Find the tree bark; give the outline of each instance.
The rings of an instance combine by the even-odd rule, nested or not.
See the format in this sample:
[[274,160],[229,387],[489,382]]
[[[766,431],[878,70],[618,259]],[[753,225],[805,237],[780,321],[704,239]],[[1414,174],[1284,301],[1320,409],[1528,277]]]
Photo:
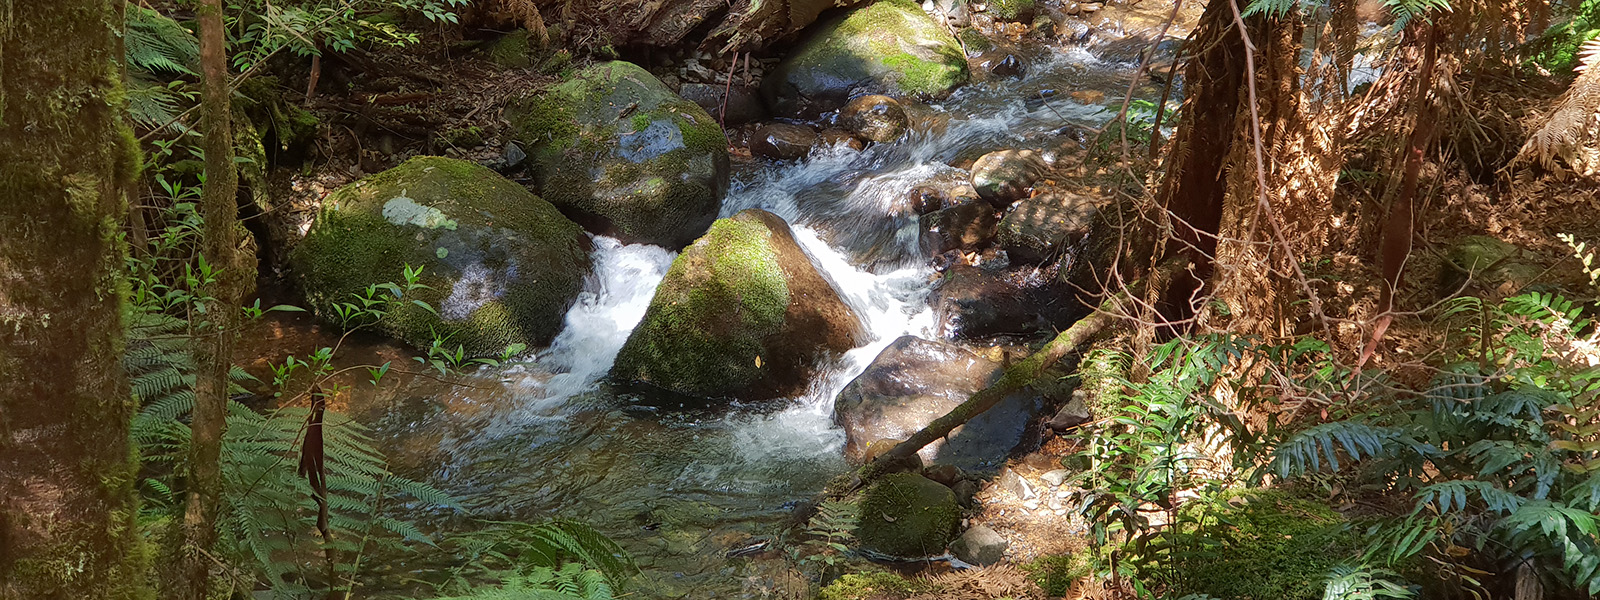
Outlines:
[[124,111],[117,37],[123,26],[114,0],[55,0],[51,2],[0,1],[0,600],[153,599],[147,579],[147,556],[136,523],[136,465],[128,434],[134,404],[122,365],[125,248],[119,236],[128,184],[138,169],[137,147],[121,116]]
[[220,453],[225,424],[233,346],[240,298],[242,267],[238,259],[237,180],[232,139],[231,110],[221,0],[203,0],[198,10],[202,75],[202,121],[205,181],[202,193],[204,224],[204,255],[215,277],[208,287],[203,317],[193,318],[196,341],[196,398],[192,416],[191,459],[184,520],[185,542],[183,583],[179,598],[205,600],[209,589],[211,560],[206,554],[215,545],[217,508],[222,488]]

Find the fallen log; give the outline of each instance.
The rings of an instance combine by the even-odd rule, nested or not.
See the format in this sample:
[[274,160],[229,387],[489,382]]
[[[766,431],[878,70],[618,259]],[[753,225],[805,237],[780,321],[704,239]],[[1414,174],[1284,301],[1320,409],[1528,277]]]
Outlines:
[[1147,277],[1103,300],[1093,313],[1075,323],[1027,358],[1010,366],[999,379],[967,400],[866,465],[859,474],[862,483],[891,471],[893,465],[903,464],[913,455],[929,444],[948,435],[951,431],[993,407],[1009,394],[1026,386],[1062,358],[1095,338],[1119,320],[1113,311],[1131,298],[1142,297],[1142,289],[1153,279],[1158,286],[1164,285],[1176,273],[1187,266],[1187,259],[1175,258],[1163,263]]

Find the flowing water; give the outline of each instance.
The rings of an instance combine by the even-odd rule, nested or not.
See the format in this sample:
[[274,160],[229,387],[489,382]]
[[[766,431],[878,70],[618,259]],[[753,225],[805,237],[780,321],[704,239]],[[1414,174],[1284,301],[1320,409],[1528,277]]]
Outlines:
[[798,585],[777,560],[729,559],[725,553],[754,536],[779,534],[795,505],[811,498],[832,478],[849,469],[841,456],[844,434],[830,423],[834,395],[894,339],[905,334],[931,336],[932,317],[925,301],[934,275],[919,247],[916,215],[900,206],[909,188],[932,177],[966,175],[948,164],[993,149],[1013,147],[1048,148],[1063,125],[1098,125],[1111,115],[1102,108],[1074,103],[1065,92],[1093,88],[1120,99],[1131,65],[1104,63],[1082,48],[1054,48],[1031,57],[1028,78],[970,85],[935,107],[910,139],[857,152],[842,148],[820,150],[806,160],[788,163],[752,163],[737,167],[722,217],[750,207],[770,210],[792,223],[797,239],[866,324],[871,340],[830,365],[805,395],[779,402],[698,412],[648,408],[603,382],[616,354],[643,313],[675,254],[660,248],[595,239],[594,272],[559,337],[537,359],[480,374],[472,388],[404,389],[378,401],[387,405],[377,427],[401,469],[431,481],[460,498],[471,513],[482,518],[536,520],[555,516],[588,520],[634,553],[644,572],[636,592],[643,598],[734,598],[787,597]]

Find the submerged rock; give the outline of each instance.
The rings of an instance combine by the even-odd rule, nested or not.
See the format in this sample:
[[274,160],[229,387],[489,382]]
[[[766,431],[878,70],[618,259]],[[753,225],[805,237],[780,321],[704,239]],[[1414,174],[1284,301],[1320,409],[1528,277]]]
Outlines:
[[968,80],[967,64],[960,47],[949,31],[910,0],[880,0],[820,26],[782,63],[764,79],[763,92],[774,113],[784,116],[813,117],[844,105],[851,96],[861,93],[880,93],[895,96],[944,94]]
[[648,72],[632,63],[614,61],[586,67],[559,85],[511,104],[506,115],[534,158],[541,191],[550,202],[593,231],[624,240],[680,248],[700,236],[717,216],[729,179],[728,140],[714,118],[697,104],[679,97]]
[[1094,199],[1067,191],[1050,190],[1019,202],[999,223],[998,240],[1013,261],[1025,263],[1039,263],[1058,256],[1090,232],[1098,206]]
[[883,477],[864,492],[860,504],[860,514],[857,536],[863,550],[895,558],[916,558],[942,554],[959,526],[961,514],[954,494],[951,489],[919,475],[908,473],[899,473]]
[[909,122],[906,112],[899,102],[889,97],[881,95],[867,95],[853,99],[840,110],[839,115],[840,122],[862,139],[882,143],[895,141],[905,135]]
[[792,160],[805,157],[819,141],[818,133],[808,126],[783,123],[769,123],[757,128],[749,142],[750,151],[753,155],[780,160]]
[[447,345],[461,344],[469,356],[496,354],[515,342],[537,347],[548,343],[559,330],[565,313],[581,290],[589,264],[589,242],[582,230],[547,202],[483,166],[447,158],[417,157],[386,171],[340,188],[329,196],[319,217],[291,256],[291,267],[311,308],[322,318],[337,321],[334,307],[374,284],[402,282],[405,265],[422,268],[421,283],[429,286],[410,295],[435,307],[437,314],[407,302],[395,308],[377,324],[379,329],[412,345],[427,348],[436,333],[447,337]]
[[[834,407],[834,420],[846,433],[845,456],[853,461],[868,461],[875,441],[904,439],[945,414],[1001,376],[1002,366],[952,344],[906,336],[899,338],[877,356],[871,365],[841,390]],[[953,431],[947,438],[924,447],[919,453],[927,464],[955,466],[968,471],[994,470],[1014,451],[1025,447],[1030,439],[1027,434],[1042,404],[1033,394],[1022,392],[1006,397],[1001,403]]]
[[1001,150],[981,156],[971,167],[971,180],[973,186],[981,197],[1001,207],[1026,197],[1033,185],[1041,179],[1045,171],[1045,164],[1038,152],[1031,150]]
[[824,358],[854,348],[863,336],[859,321],[795,241],[788,224],[772,213],[752,208],[714,223],[708,232],[679,255],[660,284],[643,319],[619,353],[611,375],[620,380],[641,382],[691,397],[766,400],[802,393]]

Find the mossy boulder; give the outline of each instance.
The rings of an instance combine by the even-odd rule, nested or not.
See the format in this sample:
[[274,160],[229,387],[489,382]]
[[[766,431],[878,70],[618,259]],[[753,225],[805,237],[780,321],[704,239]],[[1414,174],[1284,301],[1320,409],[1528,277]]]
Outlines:
[[717,215],[728,184],[729,166],[726,135],[716,121],[695,103],[679,97],[647,71],[629,62],[613,61],[585,67],[560,84],[513,103],[506,112],[519,141],[530,148],[542,195],[571,218],[597,233],[614,236],[626,241],[681,248],[703,234]]
[[864,92],[894,96],[941,95],[968,81],[967,63],[960,46],[947,28],[936,21],[910,0],[881,0],[816,27],[809,37],[764,80],[763,93],[776,115],[809,117],[841,107],[852,96]]
[[822,360],[855,347],[863,335],[859,320],[820,273],[794,239],[788,224],[767,211],[752,209],[713,223],[708,233],[678,255],[659,287],[641,323],[632,333],[617,357],[612,373],[616,379],[644,383],[690,397],[762,400],[796,395],[804,390]]
[[417,347],[427,347],[438,333],[474,356],[496,354],[510,344],[545,345],[558,333],[565,313],[581,290],[589,265],[589,241],[580,228],[543,200],[483,166],[440,157],[417,157],[386,171],[342,187],[329,196],[308,234],[296,247],[289,262],[310,307],[322,318],[336,320],[334,307],[373,284],[403,281],[404,266],[422,267],[421,282],[430,288],[413,291],[414,297],[431,305],[437,313],[406,302],[377,322],[380,330]]
[[949,488],[920,475],[909,473],[899,473],[883,477],[864,492],[860,502],[860,513],[857,537],[863,550],[897,558],[914,558],[943,554],[948,543],[954,539],[960,524],[961,513],[954,494]]
[[1449,246],[1445,256],[1446,260],[1439,275],[1439,296],[1446,297],[1459,293],[1473,294],[1485,290],[1511,292],[1535,282],[1545,269],[1520,248],[1497,238],[1485,235],[1469,235],[1454,240]]

